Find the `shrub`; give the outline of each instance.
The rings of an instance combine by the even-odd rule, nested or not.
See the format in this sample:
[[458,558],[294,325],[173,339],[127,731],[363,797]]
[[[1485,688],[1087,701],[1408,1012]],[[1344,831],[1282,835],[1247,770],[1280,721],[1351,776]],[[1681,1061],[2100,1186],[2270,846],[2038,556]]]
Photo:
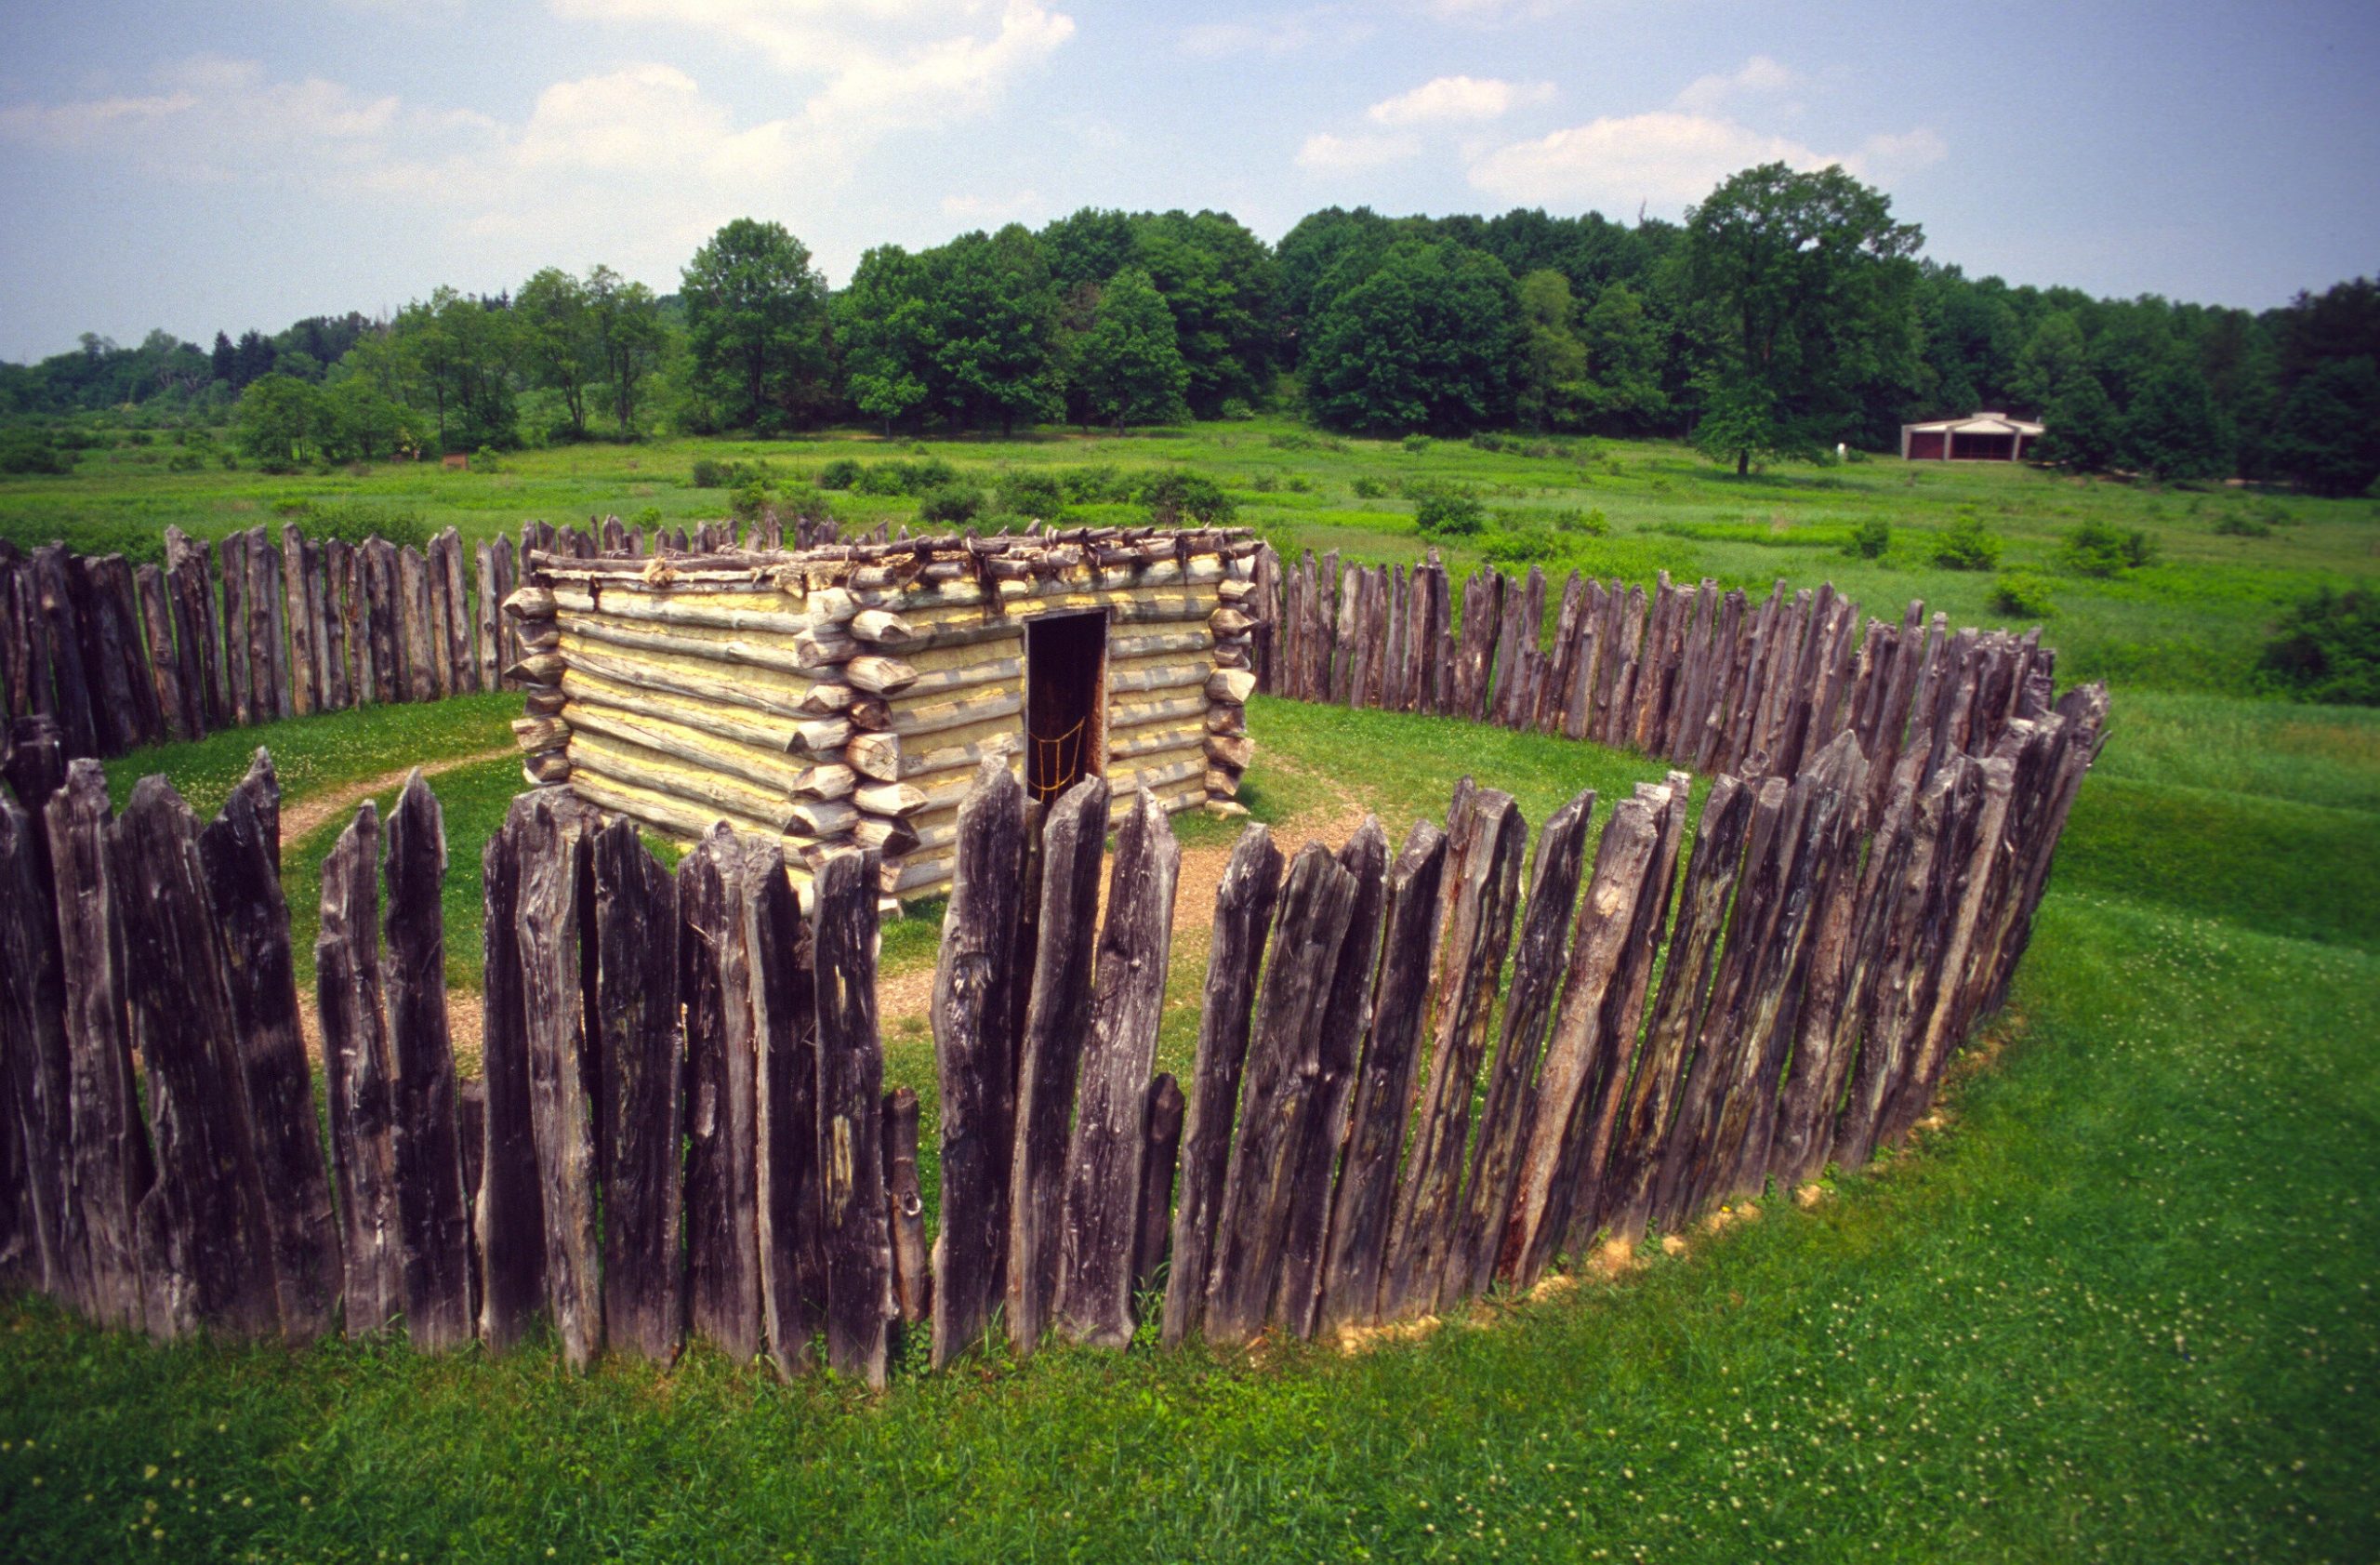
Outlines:
[[883,462],[869,465],[862,469],[852,481],[850,487],[855,493],[879,497],[896,497],[906,492],[902,471],[906,464],[898,462]]
[[1064,499],[1068,504],[1092,504],[1128,501],[1133,497],[1133,482],[1109,463],[1066,470],[1059,476]]
[[1558,531],[1599,537],[1609,534],[1609,523],[1604,511],[1599,508],[1586,510],[1567,509],[1554,512],[1548,519],[1552,527]]
[[1360,476],[1353,481],[1352,490],[1355,496],[1363,498],[1382,498],[1387,492],[1387,485],[1378,479],[1368,476]]
[[166,467],[169,471],[179,473],[199,471],[205,463],[200,452],[185,449],[178,451],[167,460]]
[[1066,497],[1062,474],[1047,470],[1010,470],[1000,473],[994,491],[1000,512],[1049,521],[1058,518],[1064,511]]
[[1887,550],[1890,541],[1890,525],[1884,518],[1873,518],[1856,524],[1843,550],[1847,556],[1871,560],[1881,558]]
[[72,449],[61,441],[54,443],[36,431],[20,429],[0,431],[0,472],[14,474],[64,474],[72,471],[74,459]]
[[739,520],[748,522],[757,519],[770,499],[770,489],[765,482],[755,479],[739,484],[733,492],[730,498],[730,512]]
[[700,458],[694,462],[691,474],[692,486],[704,489],[722,487],[727,479],[729,471],[727,465],[710,458]]
[[501,471],[498,454],[492,445],[483,444],[469,458],[469,471],[483,473],[495,473]]
[[2077,574],[2096,577],[2112,577],[2124,570],[2151,564],[2156,556],[2156,546],[2144,530],[2122,530],[2102,521],[2083,522],[2067,534],[2059,555],[2064,565]]
[[840,458],[830,460],[822,467],[815,481],[820,489],[830,491],[848,491],[862,473],[861,464],[855,458]]
[[2219,536],[2252,537],[2263,537],[2270,536],[2272,525],[2258,516],[2240,511],[2228,511],[2216,519],[2212,530]]
[[1209,525],[1228,523],[1236,511],[1233,501],[1211,478],[1183,469],[1154,474],[1142,482],[1136,498],[1148,508],[1151,520],[1160,524],[1176,525],[1190,520]]
[[1257,475],[1251,482],[1250,486],[1255,493],[1269,494],[1276,492],[1280,486],[1280,481],[1276,475],[1268,472]]
[[1988,531],[1977,517],[1970,513],[1960,516],[1937,540],[1932,554],[1933,563],[1944,568],[1966,571],[1984,571],[1995,568],[2003,550],[2003,541]]
[[664,521],[663,513],[657,506],[648,505],[639,510],[629,520],[632,525],[650,532],[661,526]]
[[2380,594],[2362,587],[2339,592],[2327,586],[2294,605],[2263,652],[2259,665],[2267,684],[2283,693],[2324,704],[2380,705]]
[[1996,577],[1990,597],[1990,606],[1997,612],[2021,618],[2043,619],[2053,616],[2055,609],[2049,584],[2037,577],[2023,573],[2008,573]]
[[1540,528],[1523,524],[1515,526],[1500,525],[1498,530],[1487,535],[1480,542],[1481,552],[1491,564],[1525,565],[1552,560],[1561,552],[1556,541],[1550,533]]
[[1416,500],[1416,527],[1426,537],[1469,537],[1482,532],[1486,523],[1486,510],[1474,493],[1466,487],[1440,483],[1408,484],[1406,493]]
[[919,514],[920,521],[961,526],[973,520],[985,508],[984,491],[974,485],[961,483],[947,483],[926,490],[920,497]]
[[1420,454],[1427,450],[1432,443],[1427,435],[1417,432],[1406,435],[1400,443],[1402,449],[1410,454]]
[[1252,419],[1255,416],[1254,408],[1242,397],[1226,397],[1219,406],[1219,418],[1227,421],[1245,421]]
[[434,533],[420,512],[375,501],[346,499],[324,504],[301,501],[302,511],[297,513],[303,532],[314,541],[341,540],[357,545],[376,537],[400,547],[426,548]]

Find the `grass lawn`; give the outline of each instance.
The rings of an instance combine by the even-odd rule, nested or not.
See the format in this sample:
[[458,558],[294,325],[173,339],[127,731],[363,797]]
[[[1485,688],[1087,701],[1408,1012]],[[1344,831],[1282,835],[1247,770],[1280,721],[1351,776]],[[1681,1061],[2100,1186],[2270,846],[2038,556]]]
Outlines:
[[[1935,1130],[1805,1212],[1784,1200],[1616,1285],[1578,1284],[1357,1355],[1269,1342],[1254,1352],[992,1354],[936,1377],[909,1344],[883,1397],[819,1380],[786,1387],[697,1347],[669,1372],[613,1360],[573,1377],[549,1343],[493,1363],[473,1351],[429,1361],[399,1346],[170,1347],[86,1328],[37,1300],[0,1304],[0,1557],[42,1559],[1358,1559],[2360,1560],[2380,1557],[2380,716],[2252,699],[2245,661],[2275,585],[2372,571],[2371,505],[2287,501],[2304,519],[2262,539],[2213,536],[2204,512],[2254,497],[2164,495],[1964,469],[1906,480],[1886,462],[1786,476],[1776,502],[1829,521],[1874,505],[1911,539],[1972,503],[2021,551],[2053,550],[2063,507],[2109,506],[2161,532],[2168,562],[2110,585],[2059,577],[2061,674],[2098,665],[2120,677],[2109,746],[2083,792],[2013,997]],[[1532,826],[1583,785],[1614,798],[1660,767],[1595,749],[1460,724],[1258,701],[1250,803],[1283,823],[1360,805],[1399,832],[1468,772],[1514,790]],[[208,809],[264,738],[296,801],[504,742],[502,698],[312,719],[112,765],[117,782],[158,765]],[[1014,443],[969,460],[1210,459],[1237,485],[1276,470],[1248,512],[1288,542],[1329,544],[1337,521],[1300,522],[1296,499],[1364,513],[1345,533],[1410,555],[1411,540],[1341,488],[1366,467],[1550,468],[1453,446],[1280,447],[1263,425],[1170,440]],[[1607,448],[1590,483],[1629,549],[1694,550],[1692,569],[1835,579],[1873,603],[1915,592],[1979,621],[1980,578],[1659,527],[1694,495],[1747,494],[1653,447]],[[475,855],[519,774],[507,760],[446,774],[454,975],[477,963]],[[1163,1066],[1184,1064],[1198,964],[1177,954]],[[888,971],[931,962],[931,917],[887,927]],[[664,454],[652,448],[524,456],[505,477]],[[888,1040],[888,1076],[931,1086],[923,1029]],[[291,899],[305,908],[329,826],[291,851]],[[1184,821],[1193,846],[1228,840],[1213,824]],[[753,448],[800,466],[810,443]]]

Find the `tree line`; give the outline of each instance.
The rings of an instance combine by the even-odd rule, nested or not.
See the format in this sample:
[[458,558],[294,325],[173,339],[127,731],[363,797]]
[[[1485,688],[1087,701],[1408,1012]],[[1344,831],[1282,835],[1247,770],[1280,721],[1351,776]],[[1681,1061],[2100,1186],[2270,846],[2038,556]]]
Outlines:
[[599,265],[580,276],[551,268],[496,295],[440,288],[389,318],[311,317],[276,335],[217,333],[211,351],[157,331],[132,350],[87,334],[77,351],[0,370],[0,413],[40,416],[143,405],[238,414],[243,443],[300,461],[681,431],[778,433],[853,421],[897,432],[1012,431],[1049,421],[1117,428],[1289,410],[1349,432],[1457,434],[1500,429],[1685,438],[1741,471],[1770,459],[1894,448],[1902,421],[1995,408],[2043,417],[2045,459],[2184,479],[2241,475],[2358,494],[2380,475],[2380,284],[2358,278],[2264,312],[1978,279],[1923,254],[1923,230],[1894,216],[1889,198],[1837,168],[1802,173],[1773,164],[1731,176],[1677,223],[1515,210],[1499,217],[1391,218],[1364,207],[1316,211],[1270,245],[1226,214],[1084,209],[1040,227],[967,232],[931,249],[871,248],[840,290],[830,289],[803,243],[779,223],[739,218],[702,245],[668,297]]

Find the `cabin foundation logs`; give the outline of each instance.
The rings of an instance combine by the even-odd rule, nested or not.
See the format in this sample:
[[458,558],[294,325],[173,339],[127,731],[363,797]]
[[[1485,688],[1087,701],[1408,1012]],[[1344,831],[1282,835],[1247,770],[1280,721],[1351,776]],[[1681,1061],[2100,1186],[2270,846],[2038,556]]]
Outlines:
[[1169,813],[1197,805],[1230,815],[1254,748],[1245,722],[1263,615],[1256,539],[1238,530],[1079,529],[990,537],[948,537],[647,556],[528,548],[522,586],[501,601],[506,681],[523,692],[524,714],[512,724],[532,785],[563,784],[597,808],[685,840],[719,823],[780,842],[802,896],[825,856],[850,846],[877,854],[879,895],[903,901],[947,891],[957,853],[959,807],[985,759],[1001,759],[1032,787],[1026,747],[1073,737],[1032,734],[1030,624],[1091,614],[1104,620],[1097,710],[1079,714],[1079,735],[1098,736],[1098,769],[1118,796],[1140,791]]

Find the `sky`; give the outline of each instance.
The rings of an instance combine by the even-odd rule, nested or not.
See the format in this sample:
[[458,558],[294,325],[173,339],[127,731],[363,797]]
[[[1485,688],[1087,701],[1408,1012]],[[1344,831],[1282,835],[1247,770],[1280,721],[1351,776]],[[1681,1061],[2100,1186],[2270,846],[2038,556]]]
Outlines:
[[19,362],[70,349],[86,330],[132,344],[157,326],[195,341],[319,313],[389,312],[441,285],[494,293],[544,267],[605,264],[668,293],[698,244],[739,215],[784,222],[839,285],[871,245],[932,245],[965,230],[1049,219],[1085,206],[1227,210],[1269,241],[1328,205],[1435,214],[1527,207],[1674,219],[1728,173],[1759,162],[1846,166],[1926,231],[1926,256],[2011,281],[2264,309],[2380,266],[2380,5],[2138,3],[2021,7],[1662,0],[1352,0],[1302,6],[1108,4],[1099,0],[10,0],[0,15],[0,354]]

